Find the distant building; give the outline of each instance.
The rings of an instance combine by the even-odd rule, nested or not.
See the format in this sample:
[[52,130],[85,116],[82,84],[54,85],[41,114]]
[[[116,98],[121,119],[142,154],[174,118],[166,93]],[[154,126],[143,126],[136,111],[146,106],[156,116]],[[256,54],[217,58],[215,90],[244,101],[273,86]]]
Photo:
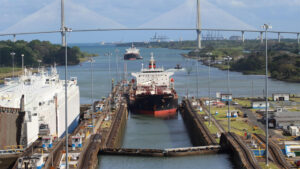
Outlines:
[[240,36],[230,36],[229,40],[242,40],[242,37]]
[[150,38],[150,42],[167,42],[169,39],[169,37],[161,35],[158,35],[156,32],[154,36]]
[[274,101],[289,101],[289,98],[290,94],[288,93],[274,93],[272,96]]
[[[255,109],[265,109],[266,107],[266,102],[261,100],[253,100],[252,103],[252,108]],[[268,103],[268,108],[269,106],[269,101]]]
[[219,99],[221,98],[221,93],[220,92],[216,92],[216,98]]
[[273,122],[274,127],[282,128],[286,129],[290,126],[296,126],[300,127],[300,112],[292,112],[283,110],[282,112],[274,112],[273,115],[271,114],[270,122]]
[[221,94],[221,101],[232,101],[232,94]]

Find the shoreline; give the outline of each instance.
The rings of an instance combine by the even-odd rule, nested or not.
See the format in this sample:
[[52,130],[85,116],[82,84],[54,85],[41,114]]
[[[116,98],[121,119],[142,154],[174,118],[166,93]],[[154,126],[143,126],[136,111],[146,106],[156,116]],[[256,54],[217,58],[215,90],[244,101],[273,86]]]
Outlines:
[[[13,77],[13,73],[14,72],[10,71],[5,73],[2,73],[0,70],[0,85],[4,84],[4,80],[5,78],[9,78]],[[78,59],[81,61],[77,64],[71,64],[67,66],[78,65],[84,62],[88,61],[88,60],[90,57],[90,56],[88,56],[86,57]],[[15,71],[15,75],[14,77],[17,77],[21,75],[22,73],[22,72],[21,68],[17,67],[14,69],[18,71]],[[36,73],[37,71],[37,69],[35,68],[33,68],[33,73]],[[91,56],[91,57],[96,57],[100,55],[95,55]],[[51,65],[44,65],[45,67],[49,67]],[[4,67],[7,68],[12,69],[12,67]],[[61,65],[56,65],[59,66]],[[0,69],[1,71],[1,67]]]
[[[266,75],[262,72],[256,71],[241,71],[229,69],[232,72],[238,72],[243,74],[244,75]],[[207,62],[206,64],[207,59],[197,59],[197,57],[195,56],[188,56],[188,54],[180,54],[184,57],[189,59],[193,59],[197,60],[203,64],[203,65],[208,66]],[[271,76],[269,71],[268,76],[268,77],[274,80],[283,81],[281,82],[296,83],[300,83],[300,81],[296,80],[286,79],[279,79],[272,77]],[[220,70],[227,70],[227,65],[221,64],[211,64],[211,67],[214,67],[219,69]]]
[[[14,68],[18,70],[16,71],[15,72],[15,76],[13,76],[13,72],[12,71],[4,73],[1,73],[0,71],[0,85],[3,85],[4,83],[4,79],[7,78],[17,77],[21,75],[22,75],[22,70],[19,70],[22,68],[16,67],[18,68]],[[87,61],[89,58],[90,57],[86,57],[78,59],[80,60],[78,64],[71,64],[67,66],[69,66],[78,65],[82,63]],[[35,73],[37,73],[37,69],[35,67],[32,72]],[[49,65],[45,65],[45,67],[49,67]],[[13,68],[11,67],[5,67],[8,68]],[[96,57],[97,56],[92,56],[92,57]],[[56,65],[59,66],[61,65]],[[98,56],[100,55],[96,55]]]

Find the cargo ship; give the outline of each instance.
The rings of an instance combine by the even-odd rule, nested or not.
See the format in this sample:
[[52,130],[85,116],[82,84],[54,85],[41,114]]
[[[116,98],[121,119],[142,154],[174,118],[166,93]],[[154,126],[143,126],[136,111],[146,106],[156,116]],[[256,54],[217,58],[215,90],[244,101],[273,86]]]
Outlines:
[[124,55],[124,60],[133,60],[144,59],[140,56],[140,52],[139,49],[137,49],[132,43],[132,46],[130,48],[126,49],[126,53]]
[[178,100],[178,96],[174,88],[174,79],[170,77],[175,73],[171,72],[167,72],[162,68],[157,68],[156,63],[153,56],[153,53],[151,53],[151,58],[147,69],[142,66],[141,72],[131,73],[136,78],[132,80],[133,86],[129,94],[129,107],[131,112],[139,114],[143,114],[152,115],[156,117],[168,117],[177,115]]
[[[28,147],[41,136],[63,137],[65,133],[65,81],[60,79],[55,66],[53,66],[49,72],[44,69],[39,69],[38,73],[33,73],[25,68],[22,76],[14,79],[6,78],[4,84],[0,89],[0,150],[10,146],[19,145],[23,147]],[[67,81],[68,95],[68,120],[69,132],[74,129],[75,129],[79,122],[80,106],[79,88],[77,84],[77,78],[71,76],[71,79]]]

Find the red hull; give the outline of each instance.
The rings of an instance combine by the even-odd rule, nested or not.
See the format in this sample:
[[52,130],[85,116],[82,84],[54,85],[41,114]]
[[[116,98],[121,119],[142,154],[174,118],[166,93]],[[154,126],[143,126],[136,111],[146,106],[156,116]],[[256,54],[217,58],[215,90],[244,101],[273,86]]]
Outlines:
[[155,117],[166,117],[175,116],[177,112],[177,110],[175,107],[174,109],[160,110],[156,111],[146,110],[136,110],[136,113],[149,115],[153,115]]

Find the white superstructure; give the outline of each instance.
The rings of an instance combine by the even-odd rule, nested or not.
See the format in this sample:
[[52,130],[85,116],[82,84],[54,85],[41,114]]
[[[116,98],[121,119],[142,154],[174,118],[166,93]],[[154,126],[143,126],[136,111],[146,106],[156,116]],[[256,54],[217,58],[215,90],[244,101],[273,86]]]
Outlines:
[[137,49],[132,43],[132,46],[130,48],[126,49],[126,53],[124,54],[135,54],[139,55],[140,53],[139,49]]
[[156,68],[156,64],[153,55],[153,53],[151,53],[151,57],[148,68],[145,68],[142,66],[141,72],[136,72],[131,74],[136,78],[136,84],[137,88],[136,93],[137,95],[142,94],[147,94],[145,93],[154,94],[152,95],[162,92],[165,94],[168,94],[172,93],[173,86],[173,82],[172,78],[170,81],[170,76],[171,76],[175,73],[171,72],[167,72],[162,68]]
[[[36,140],[41,132],[55,136],[61,137],[65,131],[65,81],[60,79],[55,67],[52,67],[50,73],[46,72],[42,68],[37,74],[33,74],[25,69],[23,76],[15,80],[10,79],[6,79],[4,87],[0,88],[0,108],[15,108],[25,112],[24,120],[22,125],[21,144],[26,146],[29,145]],[[74,128],[78,123],[80,111],[80,96],[76,78],[70,78],[72,79],[67,81],[68,89],[68,122],[69,128]],[[15,133],[6,133],[10,135]],[[22,98],[24,99],[22,104]]]

